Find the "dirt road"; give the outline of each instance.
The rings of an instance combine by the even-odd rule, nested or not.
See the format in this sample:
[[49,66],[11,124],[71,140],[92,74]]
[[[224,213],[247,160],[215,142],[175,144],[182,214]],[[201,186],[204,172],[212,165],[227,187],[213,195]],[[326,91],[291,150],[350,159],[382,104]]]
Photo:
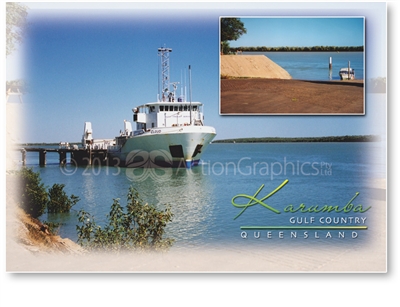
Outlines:
[[246,79],[221,79],[220,110],[221,114],[327,114],[364,114],[364,84],[363,80],[343,81],[310,81],[286,79],[271,79],[250,78]]

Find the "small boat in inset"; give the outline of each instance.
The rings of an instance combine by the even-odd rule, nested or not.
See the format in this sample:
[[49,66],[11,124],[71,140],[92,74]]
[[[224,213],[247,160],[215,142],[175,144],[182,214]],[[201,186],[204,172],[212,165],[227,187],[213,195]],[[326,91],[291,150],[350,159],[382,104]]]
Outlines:
[[341,68],[339,72],[339,75],[341,80],[354,80],[355,78],[355,70],[349,67],[345,67],[347,68]]

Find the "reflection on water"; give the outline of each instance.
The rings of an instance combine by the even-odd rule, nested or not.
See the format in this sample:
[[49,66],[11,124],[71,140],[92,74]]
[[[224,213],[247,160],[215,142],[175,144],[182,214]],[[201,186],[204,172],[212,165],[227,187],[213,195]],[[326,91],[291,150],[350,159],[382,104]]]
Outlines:
[[85,195],[85,200],[89,207],[89,208],[93,208],[96,207],[95,195],[96,191],[94,181],[96,178],[93,176],[82,176],[82,187],[84,191]]
[[[209,177],[202,174],[201,168],[185,169],[178,169],[148,170],[155,173],[151,176],[140,176],[132,177],[132,169],[127,168],[120,169],[96,166],[98,168],[79,167],[69,176],[64,176],[65,170],[57,165],[51,165],[44,168],[35,168],[41,172],[44,183],[49,186],[55,182],[66,184],[65,189],[68,195],[73,194],[80,196],[80,200],[70,213],[61,215],[45,214],[41,220],[63,223],[59,233],[76,241],[77,212],[81,209],[92,214],[99,225],[104,225],[114,199],[120,199],[121,205],[126,206],[129,187],[133,186],[139,193],[140,198],[146,202],[154,205],[160,210],[165,209],[164,205],[169,205],[174,216],[172,222],[167,226],[166,236],[176,239],[175,246],[186,245],[198,245],[210,235],[210,226],[213,220],[214,188]],[[138,180],[144,178],[146,180]]]
[[[266,203],[283,212],[283,208],[289,205],[298,206],[303,203],[308,206],[319,205],[338,205],[343,206],[358,192],[357,203],[367,207],[374,204],[377,193],[371,190],[367,180],[385,175],[385,162],[382,158],[381,143],[287,143],[267,144],[212,144],[205,154],[203,163],[192,169],[134,169],[102,166],[78,167],[71,165],[60,167],[57,162],[58,157],[49,155],[47,167],[38,167],[36,156],[28,158],[28,166],[33,166],[35,171],[39,171],[44,184],[49,187],[56,183],[65,184],[65,193],[79,196],[80,200],[69,214],[57,215],[42,215],[42,220],[62,223],[59,235],[76,240],[77,212],[82,209],[94,216],[97,224],[104,225],[114,199],[119,198],[122,206],[126,205],[129,188],[133,186],[139,193],[141,199],[162,209],[165,204],[171,206],[173,220],[167,227],[166,236],[175,239],[174,248],[217,248],[259,246],[293,246],[322,244],[327,245],[343,244],[350,245],[364,244],[369,237],[369,231],[360,232],[357,239],[351,239],[349,231],[345,240],[338,238],[337,233],[332,233],[333,238],[323,239],[324,233],[320,232],[321,239],[309,238],[304,240],[303,232],[299,230],[297,239],[290,238],[290,232],[285,233],[285,239],[278,238],[278,232],[274,232],[271,239],[267,238],[267,233],[263,231],[260,238],[255,238],[252,231],[246,240],[241,237],[241,226],[256,225],[291,225],[289,217],[311,217],[311,214],[275,214],[260,206],[249,207],[237,220],[233,218],[242,210],[233,206],[231,202],[234,196],[241,193],[252,196],[263,183],[265,188],[260,192],[259,197],[264,197],[285,180],[290,181],[282,190],[266,200]],[[350,214],[367,218],[368,227],[374,208],[364,214]],[[319,220],[321,214],[315,214],[315,221]]]
[[184,241],[196,245],[196,241],[209,232],[209,222],[213,215],[213,200],[214,189],[207,177],[202,174],[200,168],[195,168],[190,170],[182,169],[173,169],[166,180],[161,183],[150,176],[144,181],[138,183],[134,186],[140,191],[149,191],[142,196],[148,199],[154,199],[153,203],[159,206],[163,204],[169,204],[174,215],[173,220],[167,230],[167,235],[176,238],[177,242]]

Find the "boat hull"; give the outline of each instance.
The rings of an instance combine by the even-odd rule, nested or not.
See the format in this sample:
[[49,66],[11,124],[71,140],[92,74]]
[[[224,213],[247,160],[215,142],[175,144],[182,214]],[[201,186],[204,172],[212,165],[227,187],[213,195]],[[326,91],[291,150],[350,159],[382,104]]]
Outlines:
[[348,74],[340,74],[340,79],[343,80],[354,80],[354,75],[350,75],[350,78]]
[[205,150],[216,135],[215,128],[206,126],[179,126],[181,127],[157,128],[153,128],[148,131],[139,133],[136,131],[136,135],[129,137],[122,146],[118,146],[108,149],[109,158],[114,165],[125,167],[156,168],[159,167],[185,167],[189,168],[198,164]]
[[355,76],[355,73],[353,69],[351,68],[342,68],[339,72],[340,79],[343,80],[354,80]]

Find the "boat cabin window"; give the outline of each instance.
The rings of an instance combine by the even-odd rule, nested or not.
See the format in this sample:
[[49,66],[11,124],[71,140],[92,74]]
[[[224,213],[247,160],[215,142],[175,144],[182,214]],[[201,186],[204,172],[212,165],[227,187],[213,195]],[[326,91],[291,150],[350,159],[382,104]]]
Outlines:
[[145,106],[147,107],[142,107],[139,109],[139,113],[143,113],[148,114],[150,110],[149,111],[149,107]]
[[[168,112],[176,111],[174,112],[181,111],[190,111],[190,110],[194,111],[198,111],[198,109],[199,109],[197,105],[192,106],[188,105],[163,105],[159,106],[159,111],[163,112],[163,111],[167,112],[170,111]],[[155,112],[156,108],[155,106],[150,106],[149,111],[151,112]]]

